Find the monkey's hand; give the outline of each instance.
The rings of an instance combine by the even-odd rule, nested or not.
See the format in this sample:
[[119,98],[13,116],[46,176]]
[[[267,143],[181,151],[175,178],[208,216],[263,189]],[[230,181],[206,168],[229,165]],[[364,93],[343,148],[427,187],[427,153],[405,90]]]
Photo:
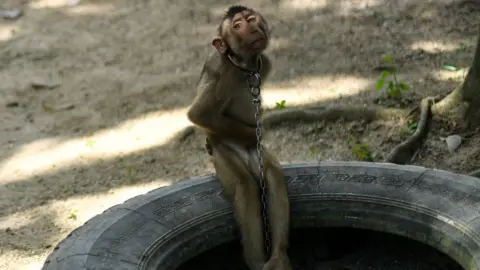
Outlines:
[[188,112],[188,116],[189,120],[196,125],[205,130],[209,133],[213,134],[217,137],[232,140],[236,142],[241,143],[251,144],[256,142],[256,130],[254,127],[244,124],[243,122],[237,121],[231,118],[220,113],[211,114],[207,114],[207,111],[197,112],[194,111],[195,108]]

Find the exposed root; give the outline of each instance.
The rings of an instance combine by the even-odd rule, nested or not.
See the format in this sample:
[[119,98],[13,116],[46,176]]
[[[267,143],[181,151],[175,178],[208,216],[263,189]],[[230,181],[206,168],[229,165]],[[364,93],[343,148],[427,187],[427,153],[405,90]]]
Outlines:
[[309,107],[305,108],[295,108],[279,110],[274,110],[266,112],[262,120],[263,127],[267,128],[271,128],[284,123],[291,122],[295,123],[302,122],[315,122],[319,121],[332,122],[342,119],[346,121],[362,121],[371,122],[371,121],[384,119],[385,120],[405,117],[408,115],[409,111],[405,109],[383,108],[373,108],[337,107]]
[[431,109],[433,115],[436,120],[445,124],[454,129],[458,127],[462,129],[466,128],[465,116],[468,108],[467,103],[462,101],[462,92],[461,94],[462,85],[460,85],[451,92],[444,98],[440,101],[434,104]]
[[[376,120],[386,120],[398,118],[408,118],[420,108],[420,118],[416,129],[414,133],[411,137],[394,148],[384,161],[397,164],[405,164],[413,162],[421,150],[423,145],[423,141],[426,137],[428,133],[429,122],[432,115],[431,109],[434,104],[443,98],[438,96],[436,97],[429,97],[422,100],[419,106],[411,110],[403,109],[379,108],[369,108],[339,107],[329,108],[317,106],[304,108],[292,108],[280,110],[271,110],[265,112],[262,123],[265,128],[272,128],[280,124],[291,122],[295,123],[302,122],[309,122],[322,121],[333,122],[342,119],[346,121],[365,121],[370,122]],[[180,143],[184,141],[201,130],[193,125],[185,128],[178,133],[174,141]],[[480,169],[468,174],[470,176],[480,178]],[[469,137],[478,132],[478,128],[476,130],[465,135],[462,137]]]
[[422,100],[420,104],[420,118],[418,122],[417,127],[413,135],[408,139],[397,146],[393,149],[385,160],[387,162],[398,164],[406,164],[412,160],[416,155],[416,154],[423,144],[424,139],[428,133],[429,121],[431,117],[431,107],[435,101],[435,98],[430,97]]
[[[273,110],[265,111],[262,121],[263,128],[269,129],[284,123],[313,122],[319,121],[332,122],[342,119],[346,121],[363,121],[370,122],[376,120],[386,120],[406,117],[411,113],[408,109],[385,108],[366,108],[344,107],[332,107],[314,106],[316,107],[298,108],[291,108],[280,110]],[[188,126],[178,133],[174,142],[182,142],[192,135],[201,130],[194,126]]]

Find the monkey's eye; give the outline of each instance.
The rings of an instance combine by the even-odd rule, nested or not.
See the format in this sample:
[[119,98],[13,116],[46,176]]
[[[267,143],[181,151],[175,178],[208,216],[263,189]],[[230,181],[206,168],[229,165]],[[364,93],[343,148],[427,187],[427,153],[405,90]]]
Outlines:
[[256,16],[251,16],[247,18],[247,21],[250,22],[255,22],[256,20]]
[[238,30],[241,26],[241,23],[237,23],[233,25],[233,28]]

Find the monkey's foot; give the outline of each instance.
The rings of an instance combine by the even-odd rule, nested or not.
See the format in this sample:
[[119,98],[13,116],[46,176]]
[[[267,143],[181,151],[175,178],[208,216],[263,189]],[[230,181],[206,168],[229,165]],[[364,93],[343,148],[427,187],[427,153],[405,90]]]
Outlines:
[[264,266],[262,270],[292,270],[292,268],[290,264],[290,261],[286,253],[285,253],[274,256],[272,256],[267,262]]

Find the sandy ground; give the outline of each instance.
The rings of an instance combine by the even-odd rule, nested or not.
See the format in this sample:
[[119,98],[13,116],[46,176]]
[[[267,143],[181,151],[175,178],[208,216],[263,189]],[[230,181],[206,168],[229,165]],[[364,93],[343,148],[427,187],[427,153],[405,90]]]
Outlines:
[[[203,136],[194,136],[179,144],[172,143],[177,133],[189,124],[184,114],[194,96],[196,83],[219,17],[231,1],[221,0],[186,1],[182,0],[120,0],[84,1],[69,7],[66,0],[3,0],[0,8],[23,8],[26,14],[16,21],[0,20],[0,269],[39,269],[52,247],[73,229],[110,206],[147,191],[179,180],[212,172],[203,145]],[[374,70],[383,54],[394,56],[399,69],[399,78],[411,87],[408,96],[414,105],[424,96],[447,93],[462,80],[472,59],[478,28],[478,11],[451,1],[436,0],[364,1],[368,6],[360,9],[362,1],[304,0],[257,0],[238,2],[260,9],[275,28],[269,53],[276,67],[264,90],[265,105],[271,107],[283,99],[287,106],[307,104],[352,104],[368,106],[383,93],[374,90],[379,73]],[[276,152],[282,163],[322,160],[353,160],[351,134],[372,148],[375,160],[381,161],[391,148],[406,137],[402,132],[408,123],[376,122],[371,124],[351,123],[300,125],[287,125],[266,133],[265,144]],[[480,138],[475,136],[465,142],[455,154],[449,154],[443,139],[450,131],[435,127],[416,164],[464,173],[478,166]],[[439,68],[445,64],[459,67],[458,71],[446,71]],[[316,155],[312,154],[312,147],[318,149]]]

